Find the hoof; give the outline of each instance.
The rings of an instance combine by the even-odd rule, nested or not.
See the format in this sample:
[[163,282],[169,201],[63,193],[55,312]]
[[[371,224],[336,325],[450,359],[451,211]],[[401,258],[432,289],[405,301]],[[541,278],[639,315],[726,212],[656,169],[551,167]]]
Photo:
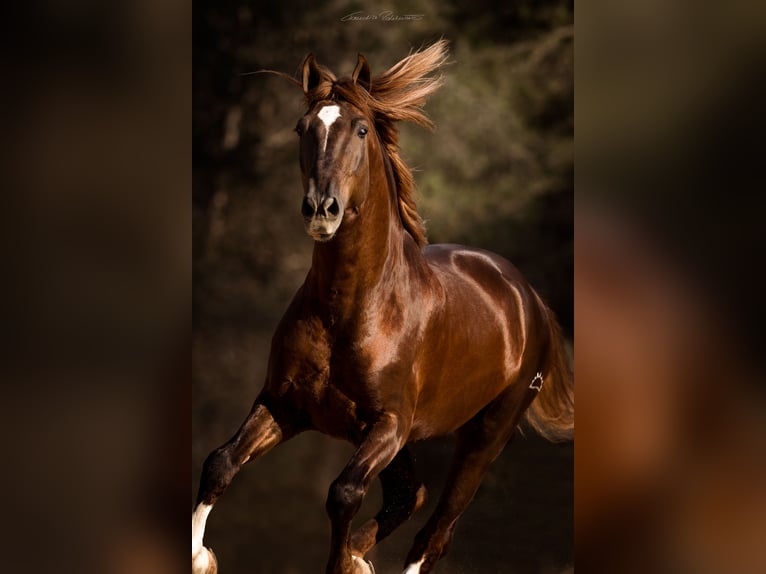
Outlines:
[[206,547],[203,547],[196,555],[192,557],[192,574],[217,574],[218,570],[216,557],[212,551]]
[[363,559],[356,556],[352,556],[355,568],[354,569],[354,574],[375,574],[375,570],[371,562]]

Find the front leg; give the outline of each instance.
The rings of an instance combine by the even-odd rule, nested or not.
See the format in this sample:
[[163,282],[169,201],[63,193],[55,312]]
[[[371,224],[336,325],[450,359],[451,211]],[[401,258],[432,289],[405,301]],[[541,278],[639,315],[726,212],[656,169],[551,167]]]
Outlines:
[[256,459],[295,434],[294,428],[285,421],[278,421],[267,406],[259,398],[238,431],[226,444],[212,452],[205,461],[201,478],[196,508],[192,515],[192,574],[217,574],[217,564],[215,556],[209,548],[204,547],[203,539],[207,518],[213,506],[227,488],[240,469],[247,461]]
[[368,565],[358,557],[351,556],[350,541],[351,524],[360,507],[370,485],[377,476],[394,458],[406,441],[406,430],[395,415],[385,415],[374,424],[340,475],[332,484],[329,491],[326,508],[331,521],[332,534],[330,556],[326,570],[326,574],[368,574],[372,571]]
[[393,459],[390,464],[381,471],[379,477],[382,486],[383,502],[382,507],[375,517],[370,519],[352,533],[351,539],[353,555],[363,556],[373,547],[389,535],[416,512],[424,506],[427,496],[426,488],[416,477],[411,454],[407,446],[404,446]]

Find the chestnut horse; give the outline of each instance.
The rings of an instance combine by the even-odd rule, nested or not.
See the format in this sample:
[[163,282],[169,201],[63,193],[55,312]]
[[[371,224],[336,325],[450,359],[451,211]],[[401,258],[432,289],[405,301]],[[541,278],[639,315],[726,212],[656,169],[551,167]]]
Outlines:
[[[446,62],[446,41],[441,41],[412,54],[378,77],[371,77],[369,65],[361,54],[352,76],[338,79],[310,54],[303,63],[301,81],[291,80],[304,89],[308,110],[297,124],[304,195],[301,210],[307,233],[315,240],[311,269],[280,323],[273,338],[265,384],[245,422],[231,440],[211,453],[204,463],[198,499],[192,518],[193,573],[216,572],[215,555],[202,545],[206,517],[242,465],[301,432],[311,429],[352,442],[356,451],[330,487],[326,507],[331,523],[331,544],[326,574],[370,574],[374,570],[363,556],[424,504],[426,490],[415,477],[407,443],[449,433],[457,434],[456,456],[437,509],[417,536],[405,562],[405,574],[431,573],[451,541],[456,522],[472,499],[486,471],[525,418],[533,428],[552,441],[571,437],[573,430],[573,382],[558,324],[550,311],[513,265],[494,253],[456,245],[426,245],[425,232],[413,200],[413,176],[399,156],[397,120],[430,125],[421,108],[427,97],[441,85],[441,78],[430,75]],[[353,533],[350,527],[374,478],[382,480],[383,505],[378,514]]]

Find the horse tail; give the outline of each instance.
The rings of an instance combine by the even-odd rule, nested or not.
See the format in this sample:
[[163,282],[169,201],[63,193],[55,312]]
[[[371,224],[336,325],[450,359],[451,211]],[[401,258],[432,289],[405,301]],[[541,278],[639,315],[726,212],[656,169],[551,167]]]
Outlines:
[[530,426],[546,439],[556,442],[574,439],[574,390],[573,375],[560,327],[553,313],[545,304],[541,302],[548,333],[548,345],[541,371],[543,376],[542,388],[526,412],[525,418]]

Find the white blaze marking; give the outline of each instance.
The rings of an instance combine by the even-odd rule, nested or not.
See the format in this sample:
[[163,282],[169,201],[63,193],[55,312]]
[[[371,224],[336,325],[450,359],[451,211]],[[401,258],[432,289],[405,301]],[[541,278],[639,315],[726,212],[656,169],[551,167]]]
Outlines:
[[330,105],[322,108],[317,115],[317,116],[323,123],[325,127],[325,131],[323,143],[323,152],[325,151],[329,133],[331,125],[340,117],[340,108],[336,105]]
[[192,516],[192,555],[193,557],[201,550],[205,528],[207,518],[213,506],[211,505],[200,504],[195,510]]
[[426,558],[422,558],[418,563],[410,564],[407,568],[403,573],[404,574],[419,574],[421,565],[424,563],[425,559]]

